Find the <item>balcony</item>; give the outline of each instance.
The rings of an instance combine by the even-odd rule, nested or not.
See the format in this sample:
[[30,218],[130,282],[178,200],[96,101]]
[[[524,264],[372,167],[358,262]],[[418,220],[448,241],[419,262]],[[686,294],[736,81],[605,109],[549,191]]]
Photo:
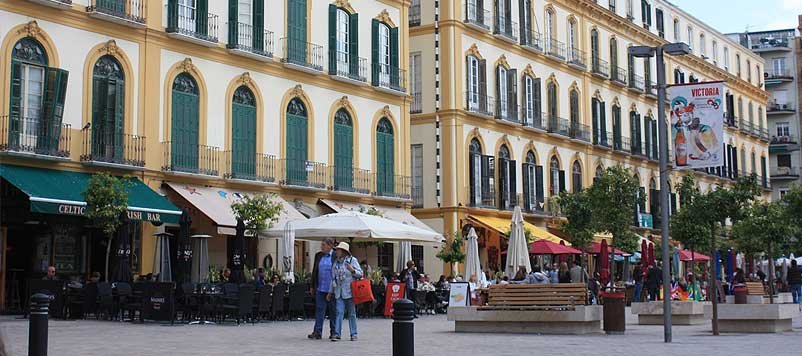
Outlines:
[[582,70],[586,70],[586,53],[582,50],[572,46],[568,52],[568,63]]
[[566,59],[566,49],[565,44],[555,39],[548,39],[545,43],[545,53],[553,57],[562,61]]
[[631,90],[638,92],[644,92],[645,82],[644,84],[644,79],[642,76],[632,73],[630,73],[629,80],[629,84],[628,88]]
[[[477,191],[477,195],[481,195],[478,200],[479,201],[471,201],[469,204],[470,207],[484,209],[497,209],[495,195],[493,188],[488,192],[484,192],[481,194]],[[483,194],[485,193],[490,193],[488,194]],[[490,195],[486,197],[485,195]]]
[[205,145],[196,145],[167,141],[162,142],[163,160],[162,171],[171,173],[180,174],[211,176],[218,176],[220,172],[220,156],[221,152],[219,148]]
[[797,137],[792,135],[784,135],[780,136],[772,136],[770,139],[769,153],[784,153],[796,151],[800,150],[799,142]]
[[541,33],[533,30],[525,30],[520,36],[520,43],[524,48],[539,52],[543,52],[543,39]]
[[548,119],[547,132],[557,134],[566,137],[571,137],[571,123],[569,120],[555,116],[550,116]]
[[111,166],[126,169],[141,169],[145,164],[146,139],[142,136],[110,132],[107,130],[94,130],[91,128],[82,129],[82,146],[81,161],[87,164],[102,166]]
[[330,169],[330,173],[331,181],[329,185],[330,190],[341,192],[347,192],[367,195],[371,193],[372,189],[373,176],[371,171],[352,167],[344,167],[332,166]]
[[770,141],[768,129],[761,127],[759,129],[759,135],[758,137],[763,141],[768,142]]
[[179,4],[177,1],[171,0],[167,4],[168,24],[166,30],[168,37],[184,40],[204,46],[211,47],[217,46],[218,38],[218,16],[209,12],[205,18],[199,18],[195,8],[190,7]]
[[226,151],[225,154],[226,159],[224,179],[247,181],[257,183],[276,183],[278,176],[278,159],[273,155],[257,153],[252,157],[242,157],[243,155],[237,155],[240,157],[234,157],[233,151]]
[[603,60],[596,55],[591,55],[591,72],[595,75],[604,78],[608,78],[610,71],[609,64],[607,61]]
[[753,173],[757,180],[757,184],[761,186],[763,188],[767,190],[771,188],[770,187],[769,179],[767,179],[767,177],[760,175],[755,174]]
[[573,139],[588,143],[592,142],[591,135],[591,131],[589,126],[579,123],[570,123],[569,136]]
[[284,170],[283,180],[280,181],[281,185],[322,190],[327,188],[328,184],[328,169],[325,163],[315,162],[306,160],[294,159],[285,159],[279,160],[279,164]]
[[406,95],[406,84],[407,76],[406,71],[397,67],[391,65],[380,63],[372,63],[373,85],[377,90],[396,95]]
[[766,108],[766,114],[768,115],[787,114],[791,114],[796,113],[794,109],[793,104],[789,103],[781,103],[775,102],[769,104]]
[[500,37],[503,40],[513,43],[518,43],[518,38],[519,29],[517,23],[513,21],[508,21],[509,19],[504,15],[496,16],[494,24],[493,34]]
[[632,155],[644,157],[646,156],[644,146],[642,141],[638,141],[631,138],[630,139],[631,144],[630,148],[630,152]]
[[351,57],[349,53],[341,51],[330,51],[329,73],[332,78],[339,81],[351,83],[357,85],[367,85],[367,71],[368,63],[367,59],[360,57]]
[[490,30],[491,16],[491,12],[488,10],[486,10],[482,7],[477,5],[475,1],[474,2],[468,1],[465,5],[465,21],[466,25],[473,27],[480,31],[486,31]]
[[72,0],[28,0],[31,2],[58,9],[68,9],[72,8]]
[[300,40],[285,37],[281,38],[283,53],[281,60],[285,67],[313,74],[318,74],[322,72],[324,67],[324,50],[323,46]]
[[770,142],[772,145],[779,144],[794,144],[798,143],[798,140],[796,136],[792,135],[784,135],[780,136],[772,136]]
[[616,152],[617,151],[624,153],[632,153],[632,147],[630,138],[628,137],[619,136],[617,141],[614,136],[613,148]]
[[108,21],[135,28],[142,28],[146,27],[146,17],[147,11],[146,6],[147,0],[92,0],[90,5],[85,8],[90,17]]
[[789,82],[793,81],[794,77],[794,73],[788,68],[776,68],[764,72],[765,85],[778,84],[785,82]]
[[737,128],[738,126],[738,118],[734,115],[730,115],[729,113],[725,113],[724,120],[725,125],[728,127],[733,128]]
[[473,92],[465,92],[463,101],[465,104],[465,110],[470,113],[489,118],[494,117],[495,107],[495,101],[493,97]]
[[751,134],[753,127],[752,123],[741,118],[739,121],[739,127],[741,132],[747,134]]
[[770,174],[772,180],[796,180],[800,178],[800,172],[798,167],[788,167],[778,166],[776,167],[772,167],[772,170]]
[[614,138],[613,133],[609,131],[605,132],[597,132],[597,130],[593,130],[592,142],[594,145],[606,148],[611,148],[611,144],[614,142]]
[[516,105],[511,105],[507,102],[500,102],[500,101],[496,103],[495,118],[501,120],[512,123],[519,124],[519,109]]
[[411,177],[398,175],[386,175],[383,177],[379,174],[375,174],[375,196],[407,200],[411,199]]
[[610,80],[614,83],[623,86],[627,86],[627,70],[623,68],[616,66],[611,66],[611,76]]
[[269,63],[272,59],[274,48],[274,37],[273,32],[266,30],[262,30],[257,33],[255,28],[252,25],[243,23],[236,23],[235,26],[229,24],[228,42],[227,47],[230,53]]
[[756,43],[752,43],[750,47],[751,50],[757,53],[777,51],[789,52],[793,50],[790,44],[790,38],[779,38],[775,39],[766,37],[767,38],[760,38]]
[[518,198],[517,194],[513,191],[501,192],[498,206],[497,207],[498,210],[513,211],[518,204]]
[[421,10],[420,3],[417,3],[417,4],[410,7],[409,10],[409,27],[418,26],[421,24]]
[[0,153],[8,155],[25,156],[48,159],[68,160],[70,155],[71,137],[71,126],[67,124],[48,123],[44,120],[39,118],[13,118],[7,116],[0,116]]
[[410,113],[413,114],[417,114],[422,112],[422,94],[418,92],[416,93],[411,93],[412,99],[410,107]]
[[543,119],[546,115],[542,112],[536,111],[530,108],[522,108],[520,117],[520,121],[522,126],[535,129],[542,130],[547,130]]
[[645,78],[644,81],[644,89],[647,96],[650,96],[654,98],[657,98],[657,94],[655,86],[655,83],[651,81],[651,78]]

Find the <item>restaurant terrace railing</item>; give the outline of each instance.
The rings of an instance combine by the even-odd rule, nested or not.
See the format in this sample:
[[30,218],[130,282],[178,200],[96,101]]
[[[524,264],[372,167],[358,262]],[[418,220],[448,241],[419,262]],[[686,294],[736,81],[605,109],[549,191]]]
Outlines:
[[104,163],[138,167],[144,167],[145,163],[146,141],[145,137],[136,135],[112,132],[111,130],[94,130],[91,128],[86,128],[81,131],[82,135],[82,150],[80,159],[84,162],[89,162]]
[[221,150],[217,147],[202,145],[197,145],[167,141],[162,142],[163,158],[162,171],[169,172],[195,174],[211,176],[217,176],[220,174]]
[[91,14],[96,13],[102,14],[121,19],[122,20],[139,24],[146,24],[146,6],[147,0],[92,0],[90,5],[86,9],[87,13]]
[[252,25],[244,23],[236,23],[235,26],[229,25],[229,33],[228,48],[241,50],[247,52],[266,57],[272,57],[274,49],[274,36],[273,32],[265,29],[258,32]]
[[36,117],[13,117],[5,115],[0,117],[0,152],[7,153],[32,154],[55,157],[69,157],[71,142],[71,124],[51,123],[46,120]]
[[317,71],[323,71],[325,59],[324,50],[323,46],[302,40],[298,40],[287,37],[281,38],[283,52],[280,60],[284,63],[294,65]]
[[225,152],[226,161],[225,170],[223,177],[227,179],[235,179],[267,183],[273,183],[277,182],[278,173],[278,158],[274,155],[258,153],[251,156],[239,154],[235,155],[231,150]]
[[480,115],[493,116],[495,111],[495,101],[493,97],[474,92],[465,92],[464,95],[465,110],[469,112],[480,114]]
[[200,16],[195,8],[179,4],[177,0],[170,0],[167,5],[168,21],[166,32],[171,33],[176,33],[209,42],[218,42],[218,21],[219,23],[218,15],[209,13],[205,16]]
[[524,30],[520,35],[520,44],[525,48],[532,49],[539,52],[543,52],[543,41],[542,34],[534,30]]

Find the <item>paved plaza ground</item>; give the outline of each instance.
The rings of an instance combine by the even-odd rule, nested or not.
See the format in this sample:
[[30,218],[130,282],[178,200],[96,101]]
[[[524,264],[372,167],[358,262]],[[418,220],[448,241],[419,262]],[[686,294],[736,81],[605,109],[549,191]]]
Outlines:
[[[356,342],[344,341],[337,343],[307,340],[306,336],[312,327],[313,321],[268,322],[255,325],[163,326],[156,324],[138,324],[102,321],[51,321],[50,330],[49,355],[62,356],[171,355],[213,356],[222,355],[320,355],[329,354],[353,356],[366,355],[391,355],[391,335],[392,321],[385,319],[359,319],[360,340]],[[674,327],[674,344],[663,344],[663,326],[636,326],[636,318],[628,314],[627,333],[621,336],[566,336],[487,334],[457,334],[453,332],[453,323],[446,320],[445,316],[423,316],[415,321],[416,355],[538,355],[555,354],[572,356],[589,355],[635,354],[652,356],[667,355],[771,355],[802,355],[802,317],[794,320],[794,331],[781,334],[758,335],[730,334],[714,337],[709,333],[710,325]],[[28,321],[6,316],[0,319],[0,328],[11,356],[27,356]]]

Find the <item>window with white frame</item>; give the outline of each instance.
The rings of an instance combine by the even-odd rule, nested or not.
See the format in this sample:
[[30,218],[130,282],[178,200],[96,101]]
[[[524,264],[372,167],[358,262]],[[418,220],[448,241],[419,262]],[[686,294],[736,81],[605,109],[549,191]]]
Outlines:
[[468,109],[471,110],[479,110],[479,80],[480,82],[479,73],[479,61],[476,57],[472,56],[468,56],[467,61],[468,66],[467,70],[468,82],[468,91],[467,95]]
[[688,26],[687,29],[687,36],[688,40],[687,42],[688,46],[692,49],[693,45],[693,37],[694,39],[693,32],[693,28],[690,26]]
[[730,60],[729,55],[729,48],[725,46],[723,50],[724,62],[724,69],[728,71],[729,69]]
[[337,60],[337,67],[338,73],[349,73],[349,40],[350,35],[349,31],[350,17],[348,13],[343,9],[338,8],[336,11],[336,48],[337,52],[336,56]]
[[524,75],[524,93],[525,115],[525,123],[532,123],[535,116],[534,109],[535,98],[534,97],[534,79],[528,75]]
[[547,53],[551,48],[551,43],[555,35],[553,30],[555,23],[554,14],[550,9],[546,13],[546,20],[544,30],[544,39]]
[[784,56],[779,58],[773,58],[772,61],[772,65],[773,67],[771,73],[775,76],[781,76],[784,71],[786,67],[785,60]]
[[500,65],[498,67],[497,80],[499,99],[498,97],[499,108],[498,108],[501,118],[508,118],[508,82],[507,70],[504,66]]
[[626,7],[626,12],[627,18],[631,20],[634,19],[633,0],[627,0]]
[[714,64],[717,64],[718,62],[718,48],[717,41],[713,40],[712,43],[712,57]]
[[700,34],[699,39],[699,46],[700,54],[702,57],[706,57],[706,38],[704,34]]
[[777,137],[785,137],[790,136],[790,123],[788,122],[777,122],[776,125],[776,129]]
[[677,42],[681,42],[681,37],[680,24],[679,19],[674,18],[673,23],[673,29],[674,41]]
[[576,20],[570,19],[568,25],[568,49],[569,61],[574,60],[574,54],[575,48],[578,48],[576,37]]

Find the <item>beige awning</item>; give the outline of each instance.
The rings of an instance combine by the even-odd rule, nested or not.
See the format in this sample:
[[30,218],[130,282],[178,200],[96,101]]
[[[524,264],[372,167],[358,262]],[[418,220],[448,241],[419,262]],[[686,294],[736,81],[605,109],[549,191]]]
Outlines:
[[379,213],[384,218],[430,231],[435,231],[427,225],[416,218],[405,209],[403,208],[387,206],[363,204],[350,202],[344,202],[327,199],[321,199],[318,201],[336,212],[353,211],[367,213],[370,208],[376,209]]
[[[235,235],[236,220],[230,206],[234,203],[246,195],[260,194],[256,192],[244,191],[236,191],[231,189],[214,187],[208,187],[178,183],[168,182],[165,184],[180,196],[210,219],[217,227],[217,233],[225,235]],[[276,195],[272,195],[271,199],[282,204],[283,208],[280,213],[278,219],[272,226],[283,228],[288,221],[299,220],[304,220],[307,218],[295,209],[292,205],[282,198]]]

